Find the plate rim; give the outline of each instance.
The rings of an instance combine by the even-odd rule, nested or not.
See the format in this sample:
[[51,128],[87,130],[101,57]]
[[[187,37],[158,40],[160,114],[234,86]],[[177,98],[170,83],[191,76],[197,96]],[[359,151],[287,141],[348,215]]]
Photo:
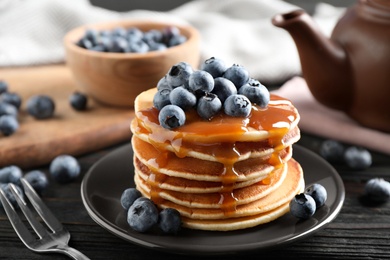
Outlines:
[[[91,202],[89,201],[86,186],[88,185],[88,181],[93,173],[99,166],[112,157],[131,148],[131,143],[126,143],[105,155],[96,162],[91,167],[84,176],[81,185],[81,196],[83,204],[91,218],[99,225],[114,235],[124,240],[137,245],[166,252],[181,254],[191,254],[204,255],[212,253],[213,254],[224,254],[237,253],[243,251],[247,252],[257,250],[257,251],[273,249],[288,245],[299,241],[321,230],[336,218],[340,211],[344,203],[345,197],[345,189],[343,181],[341,177],[334,167],[328,163],[325,159],[312,151],[298,144],[293,144],[293,150],[299,153],[306,153],[327,166],[333,175],[329,175],[335,183],[338,192],[335,199],[335,206],[332,212],[321,222],[313,228],[311,228],[294,236],[289,237],[272,245],[263,246],[259,245],[259,241],[250,245],[240,244],[232,249],[232,245],[226,246],[217,246],[213,245],[209,247],[194,248],[194,245],[189,245],[185,248],[174,246],[169,247],[160,245],[143,239],[144,235],[143,233],[136,233],[140,236],[133,236],[129,233],[125,233],[116,225],[104,217],[93,207]],[[202,231],[197,230],[196,232],[203,232],[207,233],[212,232],[220,232],[218,231]]]

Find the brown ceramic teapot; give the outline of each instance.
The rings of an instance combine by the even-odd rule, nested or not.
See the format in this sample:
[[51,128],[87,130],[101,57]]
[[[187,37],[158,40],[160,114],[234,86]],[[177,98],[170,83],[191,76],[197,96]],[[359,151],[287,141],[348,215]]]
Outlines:
[[303,75],[315,99],[327,106],[344,112],[364,126],[390,133],[390,0],[360,0],[354,5],[348,8],[345,13],[337,23],[330,37],[326,37],[308,14],[302,10],[297,10],[274,16],[272,22],[275,26],[283,28],[289,32],[296,44],[299,54]]

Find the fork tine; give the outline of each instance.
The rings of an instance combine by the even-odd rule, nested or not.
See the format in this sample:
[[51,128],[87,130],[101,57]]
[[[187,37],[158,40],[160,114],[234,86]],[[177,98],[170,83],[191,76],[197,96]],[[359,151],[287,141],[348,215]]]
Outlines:
[[49,227],[53,232],[58,232],[64,229],[62,225],[52,213],[48,207],[44,204],[39,196],[28,182],[23,178],[21,178],[21,182],[24,188],[25,193],[28,198],[33,206],[44,221]]
[[0,189],[0,200],[7,215],[11,224],[19,237],[24,244],[29,248],[31,248],[32,247],[28,246],[36,240],[31,234],[22,221],[19,216],[14,209],[14,208],[10,202],[7,198],[2,189]]
[[28,207],[26,203],[22,197],[20,195],[14,184],[9,184],[9,185],[14,196],[17,202],[23,213],[28,221],[40,238],[48,234],[47,230],[43,227],[41,223],[39,223]]

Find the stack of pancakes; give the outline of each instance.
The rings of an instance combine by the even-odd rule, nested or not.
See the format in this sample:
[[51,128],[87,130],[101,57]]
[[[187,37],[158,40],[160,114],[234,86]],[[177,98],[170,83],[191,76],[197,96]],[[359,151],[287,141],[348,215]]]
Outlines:
[[163,128],[158,121],[158,110],[153,107],[153,99],[156,89],[151,89],[140,94],[135,101],[135,118],[131,121],[132,143],[134,153],[135,181],[137,189],[145,196],[152,199],[159,208],[175,208],[180,212],[184,227],[195,229],[227,231],[247,228],[272,221],[289,211],[289,203],[293,197],[304,190],[303,173],[299,163],[292,158],[292,145],[300,139],[300,132],[298,127],[299,115],[296,109],[289,100],[271,94],[271,99],[266,109],[262,109],[254,105],[251,114],[248,118],[231,117],[222,113],[209,120],[203,120],[193,111],[187,111],[185,125],[173,130]]

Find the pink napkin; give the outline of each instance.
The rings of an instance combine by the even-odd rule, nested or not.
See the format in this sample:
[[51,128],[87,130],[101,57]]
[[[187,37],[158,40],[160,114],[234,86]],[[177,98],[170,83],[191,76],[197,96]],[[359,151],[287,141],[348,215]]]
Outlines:
[[388,154],[390,154],[390,134],[364,127],[358,124],[344,113],[333,109],[328,108],[317,102],[312,95],[305,80],[301,77],[294,77],[288,81],[280,88],[271,92],[284,97],[290,99],[298,110],[301,116],[299,124],[300,129],[304,132],[347,143],[354,145],[362,146],[368,149]]

